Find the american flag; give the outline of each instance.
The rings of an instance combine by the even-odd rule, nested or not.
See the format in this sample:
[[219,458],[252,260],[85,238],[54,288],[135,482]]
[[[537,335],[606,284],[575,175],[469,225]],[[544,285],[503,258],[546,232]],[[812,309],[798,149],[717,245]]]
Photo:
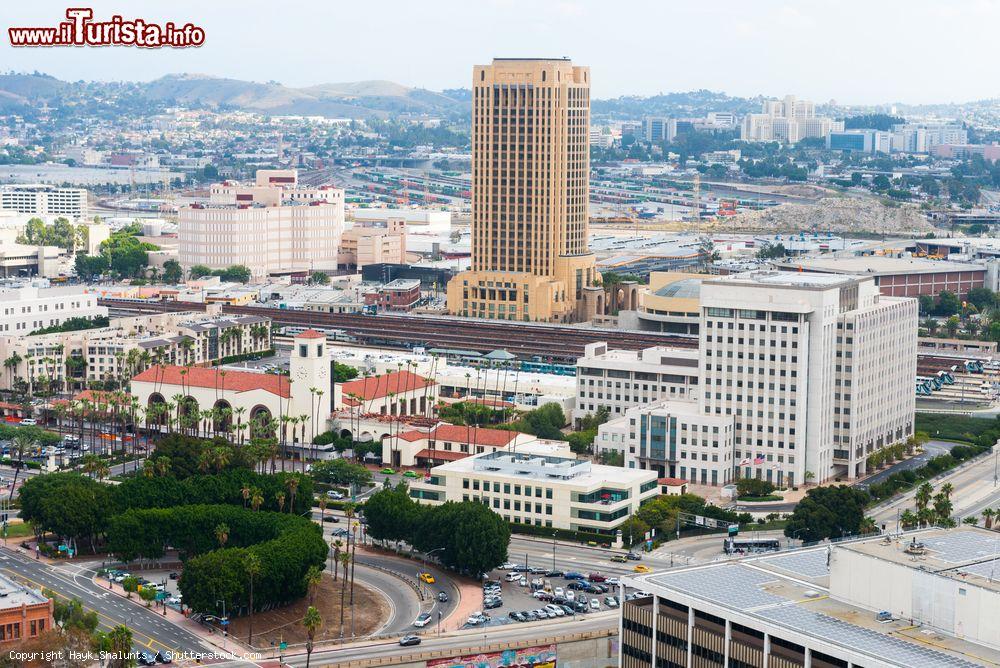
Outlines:
[[763,456],[759,455],[754,458],[754,465],[759,465],[764,463],[765,459]]

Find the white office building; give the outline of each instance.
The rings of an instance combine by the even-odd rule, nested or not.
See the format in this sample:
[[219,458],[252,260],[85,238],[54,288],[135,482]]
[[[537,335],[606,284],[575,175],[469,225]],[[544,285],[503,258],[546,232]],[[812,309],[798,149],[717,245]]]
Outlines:
[[[627,467],[656,469],[661,477],[680,477],[696,483],[722,484],[737,477],[754,477],[789,486],[841,476],[851,479],[865,474],[868,455],[912,435],[915,400],[913,385],[916,376],[917,306],[915,299],[881,296],[873,279],[826,274],[759,271],[703,281],[700,293],[699,375],[696,396],[687,402],[669,401],[628,411],[628,439],[621,447]],[[692,439],[707,441],[708,449],[692,450]],[[622,425],[612,424],[606,430],[620,430]],[[710,424],[709,417],[723,422]],[[731,447],[732,457],[723,455]]]
[[741,140],[751,142],[768,142],[795,143],[804,138],[825,138],[830,132],[844,130],[843,122],[820,116],[816,116],[814,103],[789,95],[781,99],[763,100],[761,113],[745,115],[741,127]]
[[410,496],[424,503],[439,504],[449,501],[473,501],[482,503],[511,523],[614,535],[616,527],[637,510],[642,502],[659,494],[656,473],[601,465],[565,456],[564,444],[556,442],[551,444],[539,443],[520,446],[515,454],[504,449],[464,458],[432,468],[429,477],[411,481]]
[[82,287],[39,288],[34,286],[0,289],[0,335],[25,335],[38,329],[58,325],[71,318],[91,318],[108,315],[107,308],[97,304],[98,295],[86,293]]
[[928,153],[936,146],[947,144],[968,144],[968,131],[959,124],[937,123],[907,123],[893,125],[891,143],[893,151],[912,153]]
[[12,210],[24,214],[43,216],[63,216],[71,218],[78,218],[87,215],[87,190],[78,188],[65,188],[44,184],[16,184],[0,186],[0,209]]
[[664,399],[693,397],[698,385],[698,354],[696,350],[665,347],[652,347],[641,351],[609,350],[606,342],[599,342],[586,345],[584,356],[577,360],[576,391],[576,405],[572,418],[577,421],[603,408],[607,409],[611,418],[622,416],[631,407],[648,404]]

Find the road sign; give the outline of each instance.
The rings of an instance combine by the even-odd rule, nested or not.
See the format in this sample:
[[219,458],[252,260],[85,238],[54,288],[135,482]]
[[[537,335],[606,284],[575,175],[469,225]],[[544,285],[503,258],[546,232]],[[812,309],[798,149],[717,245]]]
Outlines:
[[229,620],[227,619],[221,619],[220,622],[221,625],[225,626],[229,625]]
[[284,650],[287,649],[287,642],[283,641],[279,643],[279,648],[280,650]]

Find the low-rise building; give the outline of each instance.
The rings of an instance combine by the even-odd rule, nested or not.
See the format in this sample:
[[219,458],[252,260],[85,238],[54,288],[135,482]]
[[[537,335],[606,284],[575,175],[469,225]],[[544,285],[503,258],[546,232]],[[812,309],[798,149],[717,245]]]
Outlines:
[[864,539],[768,555],[676,568],[660,573],[623,578],[623,583],[647,594],[622,604],[620,620],[621,668],[654,668],[658,666],[744,666],[842,668],[865,666],[892,668],[969,668],[1000,663],[1000,637],[996,616],[988,613],[1000,604],[1000,587],[994,577],[1000,536],[985,529],[964,526],[949,530],[936,529]]
[[7,645],[35,638],[54,628],[53,602],[39,591],[20,584],[5,575],[0,575],[0,645]]
[[65,216],[73,219],[86,216],[88,211],[87,190],[79,188],[65,188],[47,184],[13,184],[0,186],[0,209],[14,210],[24,214]]
[[[383,450],[382,461],[396,467],[429,467],[461,459],[473,455],[504,450],[515,452],[522,446],[543,441],[536,436],[515,431],[465,425],[454,425],[446,423],[438,423],[424,428],[410,428],[384,438],[382,442]],[[571,455],[568,444],[562,441],[566,455]]]
[[389,415],[412,415],[429,416],[437,402],[438,386],[436,382],[407,370],[402,370],[353,380],[338,385],[335,408],[355,409],[359,414],[374,413]]
[[432,468],[428,477],[413,482],[409,490],[412,497],[426,503],[438,504],[450,501],[472,501],[482,503],[512,523],[596,533],[614,537],[618,526],[637,509],[642,502],[659,494],[656,472],[600,465],[559,454],[563,446],[537,444],[524,446],[521,452],[495,451],[464,458]]
[[365,305],[374,306],[379,310],[408,312],[414,308],[421,299],[421,282],[416,279],[395,279],[364,295]]
[[107,315],[107,308],[98,305],[96,295],[90,294],[82,287],[39,288],[34,286],[25,286],[0,290],[0,335],[11,335],[24,336],[35,330],[59,325],[71,318],[93,318]]
[[359,270],[366,266],[379,263],[400,264],[405,263],[406,259],[407,222],[401,218],[389,218],[383,221],[356,222],[354,226],[345,230],[342,236],[338,263],[342,269]]

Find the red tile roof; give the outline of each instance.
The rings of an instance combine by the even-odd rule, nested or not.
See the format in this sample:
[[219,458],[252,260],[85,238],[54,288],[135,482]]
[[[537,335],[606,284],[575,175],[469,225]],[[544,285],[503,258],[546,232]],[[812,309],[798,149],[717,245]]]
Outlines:
[[425,448],[416,453],[415,457],[435,460],[452,461],[456,461],[468,457],[469,453],[456,452],[437,449],[427,449]]
[[296,339],[301,338],[310,339],[323,338],[327,336],[313,329],[309,329],[295,336]]
[[688,484],[688,480],[677,478],[666,477],[658,479],[658,484],[662,485],[673,486],[680,486]]
[[[227,370],[225,376],[221,376],[217,368],[167,366],[154,365],[132,378],[134,381],[154,383],[170,386],[188,385],[198,387],[218,388],[227,392],[243,392],[255,390],[263,390],[285,398],[290,397],[290,386],[287,378],[279,375]],[[186,370],[186,375],[181,374]]]
[[345,403],[349,398],[350,394],[356,395],[366,401],[387,397],[389,393],[398,394],[417,391],[435,385],[434,381],[408,371],[397,371],[378,376],[350,381],[341,385],[342,393]]
[[497,447],[504,447],[510,444],[521,432],[504,430],[446,424],[440,424],[430,432],[430,437],[427,431],[416,430],[400,433],[397,437],[411,442],[430,438],[439,442],[445,441]]
[[112,392],[88,389],[80,392],[74,396],[74,401],[90,401],[91,403],[104,404],[122,403],[127,404],[131,402],[131,396],[127,393],[120,399]]

